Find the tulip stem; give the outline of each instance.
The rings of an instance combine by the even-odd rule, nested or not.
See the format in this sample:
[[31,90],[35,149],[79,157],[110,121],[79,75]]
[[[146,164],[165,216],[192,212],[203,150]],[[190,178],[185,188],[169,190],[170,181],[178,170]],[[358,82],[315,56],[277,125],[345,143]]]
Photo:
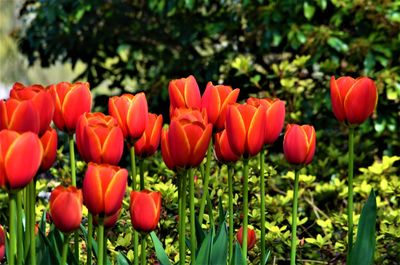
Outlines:
[[349,140],[348,146],[349,144],[348,165],[348,206],[347,210],[348,218],[348,241],[347,260],[347,264],[350,264],[351,258],[351,253],[353,245],[353,178],[354,144],[354,127],[350,127],[349,130]]
[[16,193],[17,212],[17,237],[18,235],[17,244],[17,264],[20,265],[22,264],[22,260],[24,255],[23,246],[23,236],[22,217],[22,190],[21,190]]
[[36,225],[35,216],[35,212],[36,190],[35,191],[36,186],[36,182],[34,179],[27,185],[29,185],[30,191],[30,199],[29,203],[30,211],[30,226],[29,230],[31,242],[30,243],[30,264],[35,265],[36,265],[36,248],[35,227],[35,223]]
[[69,233],[65,233],[64,236],[63,246],[62,251],[62,259],[61,263],[62,265],[66,265],[67,263],[67,258],[69,242],[69,237],[70,237]]
[[[213,144],[211,139],[209,143],[207,154],[206,166],[203,185],[203,193],[201,198],[199,214],[199,222],[200,226],[202,224],[205,207],[206,200],[209,196],[209,186],[210,168],[211,162],[212,148]],[[211,215],[212,213],[213,212],[209,213]]]
[[261,222],[260,226],[261,232],[261,261],[263,264],[265,257],[265,179],[264,175],[265,161],[265,152],[264,148],[263,148],[260,153],[260,194]]
[[17,245],[17,224],[16,220],[17,216],[16,210],[17,210],[16,194],[15,194],[11,192],[9,194],[9,229],[10,233],[9,246],[9,253],[8,257],[9,257],[8,263],[9,265],[13,265],[15,264]]
[[[136,177],[137,173],[136,166],[135,149],[133,144],[130,149],[131,165],[131,176],[132,180],[131,187],[133,191],[136,190]],[[139,257],[138,253],[139,247],[139,235],[137,231],[135,230],[133,231],[134,237],[134,265],[138,265],[139,263]]]
[[147,264],[146,257],[146,239],[147,235],[145,234],[143,234],[141,240],[141,265],[145,265]]
[[295,179],[293,197],[292,219],[292,230],[291,251],[290,265],[295,265],[296,254],[297,238],[297,219],[298,199],[299,179],[299,170],[295,168]]
[[188,171],[189,171],[189,197],[190,219],[191,247],[191,264],[194,265],[196,264],[196,238],[195,217],[194,196],[194,171],[191,167]]
[[140,190],[144,190],[145,185],[144,178],[144,159],[140,159],[139,162],[139,166],[140,182]]
[[98,258],[98,263],[99,265],[103,265],[104,255],[104,221],[102,217],[99,217],[98,220]]
[[29,254],[30,248],[30,230],[31,224],[30,214],[31,210],[30,209],[30,197],[31,199],[30,192],[30,186],[29,184],[25,187],[24,192],[24,199],[25,219],[25,242],[24,257],[25,257]]
[[76,175],[75,158],[74,143],[74,139],[73,134],[70,134],[68,138],[69,138],[69,142],[70,160],[71,174],[72,182],[72,186],[76,187]]
[[180,201],[179,206],[180,204],[179,215],[179,250],[180,264],[183,265],[185,264],[185,222],[186,199],[186,183],[187,173],[185,170],[184,172],[180,179],[180,185],[179,189],[180,193],[178,196],[178,200]]
[[249,162],[247,158],[243,159],[243,229],[242,244],[242,248],[243,264],[247,264],[247,259],[248,229],[248,174],[249,168],[248,164]]
[[87,243],[87,264],[90,265],[92,264],[92,243],[93,225],[93,216],[89,211],[88,216],[88,226]]
[[228,264],[232,264],[231,263],[233,256],[233,249],[234,229],[234,225],[233,206],[233,183],[234,167],[229,165],[227,165],[228,169],[228,188],[229,198],[228,202],[229,206],[228,208],[229,212],[229,259]]

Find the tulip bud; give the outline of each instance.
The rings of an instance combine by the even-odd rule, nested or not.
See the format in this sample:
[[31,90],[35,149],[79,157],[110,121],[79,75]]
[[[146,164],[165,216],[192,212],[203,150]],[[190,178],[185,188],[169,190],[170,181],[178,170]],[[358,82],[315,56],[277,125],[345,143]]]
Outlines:
[[135,143],[135,154],[140,157],[144,158],[153,155],[157,151],[160,141],[163,119],[162,115],[157,115],[150,113],[148,115],[148,120],[146,128],[144,133],[140,139]]
[[305,165],[310,164],[312,160],[315,152],[316,140],[316,136],[315,131],[313,126],[308,125],[304,125],[300,126],[296,124],[288,124],[286,130],[284,137],[283,144],[284,154],[287,161],[292,164],[299,165]]
[[89,83],[85,82],[79,82],[72,84],[66,82],[62,82],[55,85],[51,85],[49,89],[52,96],[55,107],[55,110],[53,120],[56,126],[60,130],[65,131],[71,133],[75,133],[76,126],[78,119],[82,114],[91,110],[92,98],[91,93],[89,89]]
[[29,131],[38,134],[40,127],[40,119],[39,114],[34,105],[32,100],[20,100],[12,98],[7,99],[9,100],[0,100],[0,130],[7,129],[15,131],[19,133],[27,132]]
[[377,104],[378,95],[376,86],[372,80],[366,77],[362,77],[355,79],[347,76],[338,78],[336,81],[333,75],[330,82],[330,88],[332,107],[335,116],[339,122],[344,122],[351,125],[358,125],[363,123],[373,112]]
[[160,216],[161,204],[161,192],[151,192],[147,190],[141,191],[132,191],[130,197],[130,211],[132,224],[135,230],[146,233],[153,231],[157,227],[159,220]]
[[44,133],[40,139],[44,151],[43,156],[42,162],[40,168],[41,171],[44,172],[51,168],[51,167],[54,163],[56,159],[57,152],[57,148],[58,136],[56,130],[50,127],[49,127]]
[[201,109],[201,96],[200,91],[198,85],[194,76],[190,75],[189,77],[185,78],[178,79],[170,81],[169,86],[170,110],[171,115],[176,108],[184,108]]
[[62,186],[57,186],[52,192],[50,198],[50,212],[52,220],[56,227],[61,231],[65,233],[69,233],[79,228],[81,223],[82,215],[82,202],[83,202],[81,190],[77,189],[76,187],[70,186],[66,188]]
[[6,242],[5,233],[3,228],[0,224],[0,263],[3,258],[4,258],[6,249],[5,248],[5,244]]
[[[248,227],[247,246],[247,250],[251,250],[254,246],[256,242],[256,235],[254,230]],[[243,232],[243,227],[241,227],[238,232],[237,235],[237,239],[240,245],[242,246]]]
[[99,112],[94,113],[86,113],[80,116],[77,123],[76,130],[76,137],[77,149],[81,156],[86,162],[105,163],[114,165],[118,164],[122,156],[124,145],[124,140],[122,131],[117,122],[112,116],[109,116]]
[[31,132],[27,132],[20,134],[14,131],[8,130],[2,130],[0,133],[0,188],[8,190],[17,190],[24,187],[33,179],[37,172],[41,163],[43,155],[43,147],[37,135]]
[[215,154],[218,160],[222,163],[226,163],[235,162],[239,160],[240,156],[236,155],[232,150],[228,140],[226,130],[223,130],[223,131],[216,134],[215,137]]

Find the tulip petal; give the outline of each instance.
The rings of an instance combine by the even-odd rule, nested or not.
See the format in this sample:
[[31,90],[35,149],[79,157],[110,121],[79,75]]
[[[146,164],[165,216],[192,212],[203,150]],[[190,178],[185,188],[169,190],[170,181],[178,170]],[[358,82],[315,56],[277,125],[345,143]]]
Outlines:
[[194,76],[190,75],[186,80],[184,90],[184,96],[187,108],[195,108],[200,109],[201,107],[201,96],[199,88]]
[[290,163],[295,164],[303,164],[307,158],[308,146],[307,136],[304,130],[298,125],[293,125],[287,127],[286,133],[284,137],[283,147],[286,160]]
[[265,132],[266,116],[266,110],[264,106],[259,106],[261,107],[258,107],[252,119],[248,129],[247,137],[246,142],[247,146],[247,150],[244,152],[248,151],[248,155],[253,156],[260,152],[262,148],[264,141]]
[[316,135],[313,126],[305,125],[304,124],[301,128],[303,129],[307,136],[308,140],[307,139],[308,147],[307,156],[305,160],[304,164],[308,164],[311,163],[315,153],[316,143]]
[[139,193],[135,198],[131,205],[130,209],[132,224],[135,229],[136,230],[144,232],[150,232],[156,228],[159,220],[160,212],[160,198],[156,201],[151,194],[153,193],[136,192]]
[[266,120],[265,133],[264,144],[273,144],[279,136],[282,130],[284,124],[285,116],[285,105],[283,101],[277,100],[268,108],[267,113]]
[[206,109],[208,118],[208,121],[213,124],[215,124],[216,123],[219,116],[220,111],[221,107],[221,101],[220,96],[217,89],[213,86],[211,82],[209,82],[203,95],[202,100],[202,109]]
[[77,119],[78,121],[79,116],[86,112],[90,112],[91,108],[92,100],[88,84],[78,83],[77,84],[73,84],[73,86],[69,92],[65,96],[62,106],[62,112],[65,123],[66,128],[70,131],[75,131],[76,127]]
[[169,169],[174,169],[175,165],[174,165],[170,151],[168,141],[168,135],[167,130],[163,130],[162,132],[161,139],[161,152],[164,163],[166,164]]
[[71,192],[63,192],[55,199],[50,210],[53,222],[54,222],[55,226],[63,232],[66,233],[72,232],[80,227],[82,216],[82,205],[78,198],[77,199],[77,195]]
[[181,167],[185,167],[188,163],[190,156],[191,151],[190,144],[184,129],[176,120],[172,120],[169,128],[168,135],[168,139],[169,150],[172,158],[174,162],[175,166]]
[[100,177],[99,171],[94,163],[89,163],[89,165],[84,178],[83,183],[83,197],[84,203],[88,209],[93,215],[97,215],[103,211],[105,202],[104,201],[102,185]]
[[240,156],[244,153],[246,137],[246,128],[241,114],[238,108],[234,105],[230,105],[227,110],[226,117],[226,129],[229,143],[230,143],[232,150],[236,155]]
[[336,118],[339,122],[343,122],[345,119],[345,114],[344,110],[343,101],[341,97],[338,85],[334,77],[334,76],[331,77],[330,86],[331,102],[332,106],[332,110]]
[[122,130],[118,127],[113,127],[109,133],[104,143],[101,151],[102,157],[102,163],[106,163],[114,165],[118,164],[122,156],[124,145],[124,140]]
[[185,101],[183,93],[184,92],[179,89],[180,86],[184,87],[184,81],[179,79],[180,80],[174,80],[170,81],[169,86],[169,92],[170,104],[172,108],[186,107],[185,106]]
[[105,193],[105,206],[104,210],[106,215],[112,215],[114,214],[120,209],[125,192],[126,189],[128,173],[126,169],[120,169],[112,178],[110,183],[109,184]]
[[39,113],[35,108],[31,100],[18,101],[13,99],[9,99],[6,104],[7,104],[7,111],[10,111],[10,106],[13,110],[11,116],[9,120],[8,129],[14,130],[20,133],[27,132],[25,131],[30,131],[37,134],[39,132],[40,120]]
[[125,99],[124,96],[119,97],[115,96],[109,99],[108,106],[109,112],[112,117],[113,117],[117,120],[118,124],[122,130],[125,139],[126,136],[127,138],[128,133],[128,129],[126,123],[126,119],[129,107],[129,100]]
[[225,126],[226,115],[227,107],[232,104],[236,103],[240,90],[241,89],[234,89],[234,90],[230,92],[226,98],[224,100],[221,107],[218,119],[215,125],[215,126],[217,129],[218,130],[222,130]]
[[193,152],[190,159],[190,164],[192,167],[196,167],[200,165],[200,164],[203,160],[208,148],[211,139],[212,131],[212,124],[208,124],[206,128],[203,132],[200,138],[198,138],[197,143],[194,148]]
[[148,113],[148,107],[146,98],[144,93],[138,93],[135,97],[130,104],[127,115],[127,126],[129,131],[129,135],[131,139],[136,139],[140,138],[146,129]]

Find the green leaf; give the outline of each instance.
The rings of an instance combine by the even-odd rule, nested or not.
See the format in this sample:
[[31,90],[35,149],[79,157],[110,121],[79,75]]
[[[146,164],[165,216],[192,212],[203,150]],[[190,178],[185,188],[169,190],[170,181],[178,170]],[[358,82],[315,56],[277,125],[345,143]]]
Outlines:
[[154,231],[150,233],[156,252],[157,259],[158,259],[161,265],[171,265],[171,263],[163,247],[161,242],[158,238]]
[[196,263],[199,264],[210,264],[211,256],[212,244],[214,237],[214,228],[212,227],[201,245],[196,258]]
[[262,261],[262,265],[263,263],[264,265],[267,264],[268,261],[270,256],[271,252],[272,251],[268,250],[267,249],[264,261]]
[[228,248],[227,227],[225,221],[221,226],[218,234],[214,244],[213,245],[213,250],[211,254],[211,263],[209,264],[216,264],[214,265],[222,264],[226,264],[228,253]]
[[117,264],[120,265],[129,265],[129,261],[128,260],[125,256],[125,255],[120,252],[118,252],[117,259]]
[[311,5],[307,2],[304,2],[303,7],[304,12],[304,16],[309,20],[314,16],[315,10],[315,6]]
[[348,45],[338,38],[336,37],[329,37],[327,41],[328,45],[339,52],[347,52],[349,48],[348,49]]
[[232,265],[242,265],[242,262],[243,258],[241,248],[238,242],[236,242],[234,248],[233,258],[231,264]]
[[376,229],[376,220],[377,210],[376,199],[374,191],[372,190],[366,203],[363,208],[358,226],[357,238],[353,248],[352,248],[350,264],[353,265],[369,265],[373,263],[376,241],[376,235],[375,237]]
[[197,216],[195,216],[195,220],[196,236],[197,244],[199,247],[202,243],[205,237],[205,233],[202,228],[198,220]]

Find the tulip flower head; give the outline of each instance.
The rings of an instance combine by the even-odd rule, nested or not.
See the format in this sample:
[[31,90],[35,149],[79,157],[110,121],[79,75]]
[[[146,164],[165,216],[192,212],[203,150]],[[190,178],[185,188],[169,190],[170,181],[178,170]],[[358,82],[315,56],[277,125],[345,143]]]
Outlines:
[[[247,250],[251,250],[254,246],[256,242],[256,235],[254,230],[248,227],[248,231]],[[242,246],[243,232],[243,227],[240,227],[240,228],[237,234],[237,239],[240,245]]]
[[76,132],[76,141],[78,150],[83,159],[87,162],[104,163],[115,165],[118,164],[122,156],[124,145],[124,139],[122,131],[117,122],[112,116],[109,116],[99,112],[94,113],[86,113],[81,115],[77,123]]
[[239,160],[241,156],[239,156],[233,152],[229,143],[227,136],[226,130],[221,131],[217,133],[216,132],[214,144],[215,142],[215,154],[218,160],[222,163],[226,163],[235,162]]
[[61,231],[65,233],[69,233],[79,228],[81,223],[82,217],[82,205],[83,201],[82,194],[81,190],[77,189],[76,187],[70,186],[66,188],[62,186],[57,186],[52,192],[50,198],[50,212],[52,220],[56,227]]
[[56,159],[57,152],[57,148],[58,136],[56,130],[50,127],[44,132],[40,139],[43,149],[44,150],[42,162],[40,167],[40,171],[43,172],[49,170],[54,163]]
[[362,77],[355,79],[347,76],[338,78],[337,81],[333,75],[330,82],[330,88],[332,107],[335,116],[339,122],[344,122],[350,125],[360,125],[372,114],[377,104],[378,95],[377,93],[377,89],[374,83],[370,78]]
[[203,95],[202,100],[202,108],[206,109],[208,117],[209,122],[213,124],[214,128],[219,131],[224,129],[226,116],[226,112],[228,105],[235,103],[238,97],[240,90],[236,89],[232,90],[231,86],[219,85],[215,86],[210,82],[209,82]]
[[135,144],[135,152],[138,156],[143,158],[148,157],[154,154],[157,150],[160,142],[162,125],[163,123],[163,119],[162,115],[157,115],[150,113],[148,115],[148,120],[147,125],[145,131],[142,136]]
[[261,104],[265,107],[266,111],[266,122],[265,129],[264,144],[269,145],[273,144],[279,136],[282,130],[284,124],[285,116],[285,106],[284,102],[278,99],[272,99],[266,98],[262,99],[254,98],[250,98],[245,102],[258,108]]
[[125,169],[105,164],[101,164],[89,163],[83,182],[83,195],[84,203],[88,210],[93,216],[98,215],[103,216],[110,216],[118,212],[121,207],[126,188],[127,183],[128,171]]
[[316,136],[315,131],[313,126],[307,125],[287,124],[286,131],[283,142],[284,155],[286,159],[290,164],[299,165],[305,165],[310,164],[314,156],[316,144]]
[[4,258],[5,254],[5,242],[6,244],[5,233],[3,228],[0,224],[0,263],[3,258]]
[[148,233],[156,229],[159,221],[161,208],[161,192],[153,192],[146,190],[142,191],[132,191],[130,195],[130,211],[132,224],[135,230],[146,233]]
[[66,82],[62,82],[55,85],[51,85],[49,89],[53,99],[55,110],[53,120],[55,124],[58,129],[70,133],[74,133],[78,119],[82,114],[86,112],[90,112],[92,103],[92,98],[91,93],[89,89],[89,83],[85,82],[79,82],[72,84]]
[[185,78],[178,79],[170,81],[169,86],[170,109],[170,113],[173,113],[174,109],[178,108],[197,109],[201,109],[201,96],[200,92],[199,87],[194,76],[190,75],[189,77]]
[[43,147],[37,135],[31,132],[27,132],[20,134],[14,131],[8,130],[2,130],[0,133],[0,188],[7,190],[17,190],[26,186],[35,176],[41,164],[43,155]]

